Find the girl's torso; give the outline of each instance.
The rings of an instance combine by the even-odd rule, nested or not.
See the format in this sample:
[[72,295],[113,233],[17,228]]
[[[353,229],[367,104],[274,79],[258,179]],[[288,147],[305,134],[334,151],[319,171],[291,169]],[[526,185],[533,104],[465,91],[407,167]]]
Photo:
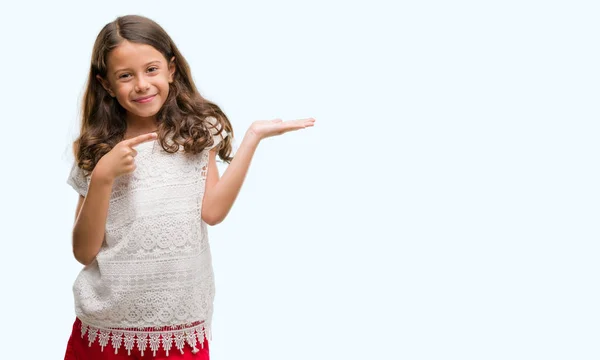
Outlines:
[[[116,179],[110,199],[104,243],[95,261],[81,271],[73,286],[76,313],[86,331],[111,340],[124,337],[122,330],[145,329],[139,336],[150,340],[153,332],[147,331],[150,326],[160,330],[168,327],[180,331],[179,335],[204,337],[210,330],[214,292],[214,280],[210,251],[205,223],[201,219],[201,208],[204,192],[208,159],[208,149],[196,155],[187,154],[182,151],[172,154],[165,152],[158,142],[154,141],[137,146],[136,169],[133,173]],[[81,176],[75,168],[75,176]]]

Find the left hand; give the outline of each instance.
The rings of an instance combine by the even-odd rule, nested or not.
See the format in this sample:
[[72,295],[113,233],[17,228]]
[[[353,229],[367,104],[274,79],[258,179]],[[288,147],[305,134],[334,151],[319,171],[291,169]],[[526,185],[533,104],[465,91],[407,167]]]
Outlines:
[[308,118],[302,119],[284,121],[280,119],[268,120],[261,120],[253,122],[249,129],[249,132],[256,136],[261,140],[266,138],[283,134],[288,132],[302,129],[313,126],[315,122],[315,118]]

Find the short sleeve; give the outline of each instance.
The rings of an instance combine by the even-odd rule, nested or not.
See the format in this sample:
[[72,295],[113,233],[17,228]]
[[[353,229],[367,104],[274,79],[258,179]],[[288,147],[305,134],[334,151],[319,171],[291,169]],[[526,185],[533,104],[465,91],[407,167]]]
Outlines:
[[209,149],[212,149],[218,146],[229,134],[229,133],[223,130],[219,135],[218,133],[222,126],[221,125],[217,120],[215,117],[207,117],[206,120],[209,124],[209,126],[208,126],[210,130],[213,135],[213,139],[214,143],[213,144]]
[[88,185],[88,180],[84,173],[82,169],[78,167],[75,162],[72,167],[69,175],[67,180],[67,184],[71,185],[80,195],[85,197],[87,195]]

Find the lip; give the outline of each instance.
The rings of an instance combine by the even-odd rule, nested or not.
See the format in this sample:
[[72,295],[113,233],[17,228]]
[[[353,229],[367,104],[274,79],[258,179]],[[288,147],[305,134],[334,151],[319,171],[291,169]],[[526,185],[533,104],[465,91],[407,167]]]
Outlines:
[[142,97],[132,100],[135,102],[142,103],[146,103],[152,101],[156,95],[152,95],[148,96]]

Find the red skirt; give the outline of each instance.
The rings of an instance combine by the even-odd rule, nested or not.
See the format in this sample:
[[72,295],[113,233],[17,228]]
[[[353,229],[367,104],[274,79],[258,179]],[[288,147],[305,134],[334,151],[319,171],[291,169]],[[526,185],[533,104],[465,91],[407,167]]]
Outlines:
[[111,347],[106,347],[102,349],[98,341],[94,341],[90,346],[86,335],[82,339],[81,332],[82,325],[80,320],[76,318],[73,328],[67,347],[65,356],[65,360],[114,360],[137,359],[151,359],[158,360],[167,359],[172,360],[176,359],[181,360],[209,360],[209,351],[208,342],[205,338],[203,344],[197,343],[196,347],[199,351],[193,354],[191,346],[182,353],[176,349],[171,350],[167,356],[165,351],[161,346],[157,351],[155,356],[151,351],[144,352],[143,357],[138,348],[132,349],[130,355],[126,349],[121,348],[116,355]]

